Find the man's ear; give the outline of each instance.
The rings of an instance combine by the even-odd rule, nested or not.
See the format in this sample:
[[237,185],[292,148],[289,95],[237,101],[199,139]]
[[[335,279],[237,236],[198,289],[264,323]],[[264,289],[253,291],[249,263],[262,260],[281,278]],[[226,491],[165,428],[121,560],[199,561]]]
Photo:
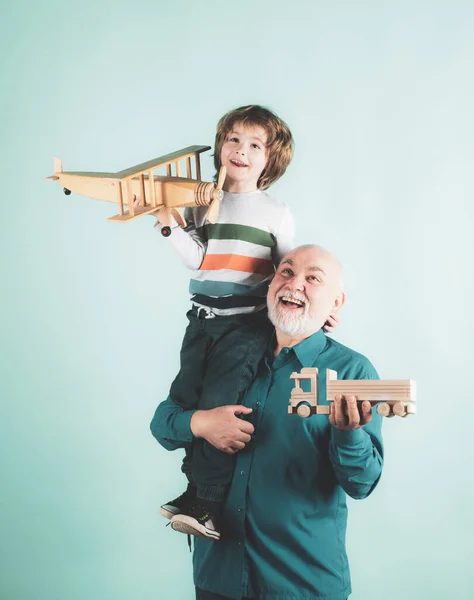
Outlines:
[[345,296],[344,292],[340,292],[340,293],[336,298],[334,302],[333,308],[331,312],[331,314],[337,312],[341,309],[345,302]]

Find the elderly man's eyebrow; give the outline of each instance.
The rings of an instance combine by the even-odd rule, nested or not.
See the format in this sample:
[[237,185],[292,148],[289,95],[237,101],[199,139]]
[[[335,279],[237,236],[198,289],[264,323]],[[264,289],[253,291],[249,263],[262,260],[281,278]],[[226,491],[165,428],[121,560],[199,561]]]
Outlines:
[[317,266],[310,267],[309,271],[315,271],[320,272],[324,275],[326,275],[325,271],[321,268]]
[[[315,265],[316,266],[312,266],[307,269],[311,272],[315,272],[314,271],[322,273],[324,275],[326,275],[325,271],[320,267]],[[285,258],[280,264],[280,266],[287,264],[291,266],[293,266],[293,260],[290,258]]]

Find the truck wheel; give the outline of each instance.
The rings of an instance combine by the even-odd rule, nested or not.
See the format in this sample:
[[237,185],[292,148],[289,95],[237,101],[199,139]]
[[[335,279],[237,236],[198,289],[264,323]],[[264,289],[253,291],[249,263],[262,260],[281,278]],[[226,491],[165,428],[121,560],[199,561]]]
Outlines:
[[386,417],[393,416],[391,413],[391,408],[389,404],[385,402],[384,403],[378,404],[377,407],[377,411],[381,416]]
[[302,418],[306,418],[310,416],[312,411],[311,410],[311,406],[308,402],[303,402],[298,405],[296,413]]

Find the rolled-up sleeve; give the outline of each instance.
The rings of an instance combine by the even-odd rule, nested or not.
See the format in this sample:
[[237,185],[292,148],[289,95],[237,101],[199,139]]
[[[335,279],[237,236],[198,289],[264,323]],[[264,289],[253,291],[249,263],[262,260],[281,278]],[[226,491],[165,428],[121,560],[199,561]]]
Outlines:
[[355,499],[362,499],[367,497],[375,488],[381,476],[383,464],[383,450],[381,434],[381,417],[374,410],[373,418],[370,424],[359,429],[351,431],[343,431],[332,428],[329,454],[338,482],[347,494]]
[[[332,426],[329,456],[339,484],[349,496],[355,499],[363,499],[370,495],[375,488],[382,474],[383,462],[382,418],[373,406],[372,411],[372,419],[370,423],[358,429],[349,431],[339,430]],[[345,379],[370,380],[379,380],[378,372],[366,358],[365,363],[347,374]]]
[[193,436],[190,425],[191,418],[195,411],[191,410],[185,410],[178,405],[169,397],[157,407],[150,425],[150,429],[152,434],[163,447],[168,450],[173,450],[190,446],[193,440]]

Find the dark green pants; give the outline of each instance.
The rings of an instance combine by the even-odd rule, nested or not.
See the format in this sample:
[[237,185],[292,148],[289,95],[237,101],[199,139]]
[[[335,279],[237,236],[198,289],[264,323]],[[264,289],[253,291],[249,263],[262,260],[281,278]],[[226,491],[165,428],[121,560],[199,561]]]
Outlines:
[[[230,599],[224,596],[216,594],[209,592],[206,591],[196,587],[196,600],[230,600]],[[246,598],[242,598],[242,600],[250,600],[252,599]]]
[[[265,311],[248,315],[240,315],[205,318],[204,312],[194,308],[187,313],[189,321],[183,341],[181,352],[181,368],[171,387],[170,396],[179,405],[188,410],[198,409],[205,410],[221,406],[239,404],[256,375],[258,366],[265,352],[271,334],[272,328]],[[230,483],[233,472],[233,456],[219,451],[205,440],[197,439],[193,444],[192,450],[188,452],[183,464],[183,471],[187,476],[189,481],[198,487],[198,497],[219,501],[224,499],[226,486]]]
[[[230,600],[229,598],[224,596],[205,591],[199,588],[196,588],[196,600]],[[244,598],[241,600],[249,600],[251,599]]]

